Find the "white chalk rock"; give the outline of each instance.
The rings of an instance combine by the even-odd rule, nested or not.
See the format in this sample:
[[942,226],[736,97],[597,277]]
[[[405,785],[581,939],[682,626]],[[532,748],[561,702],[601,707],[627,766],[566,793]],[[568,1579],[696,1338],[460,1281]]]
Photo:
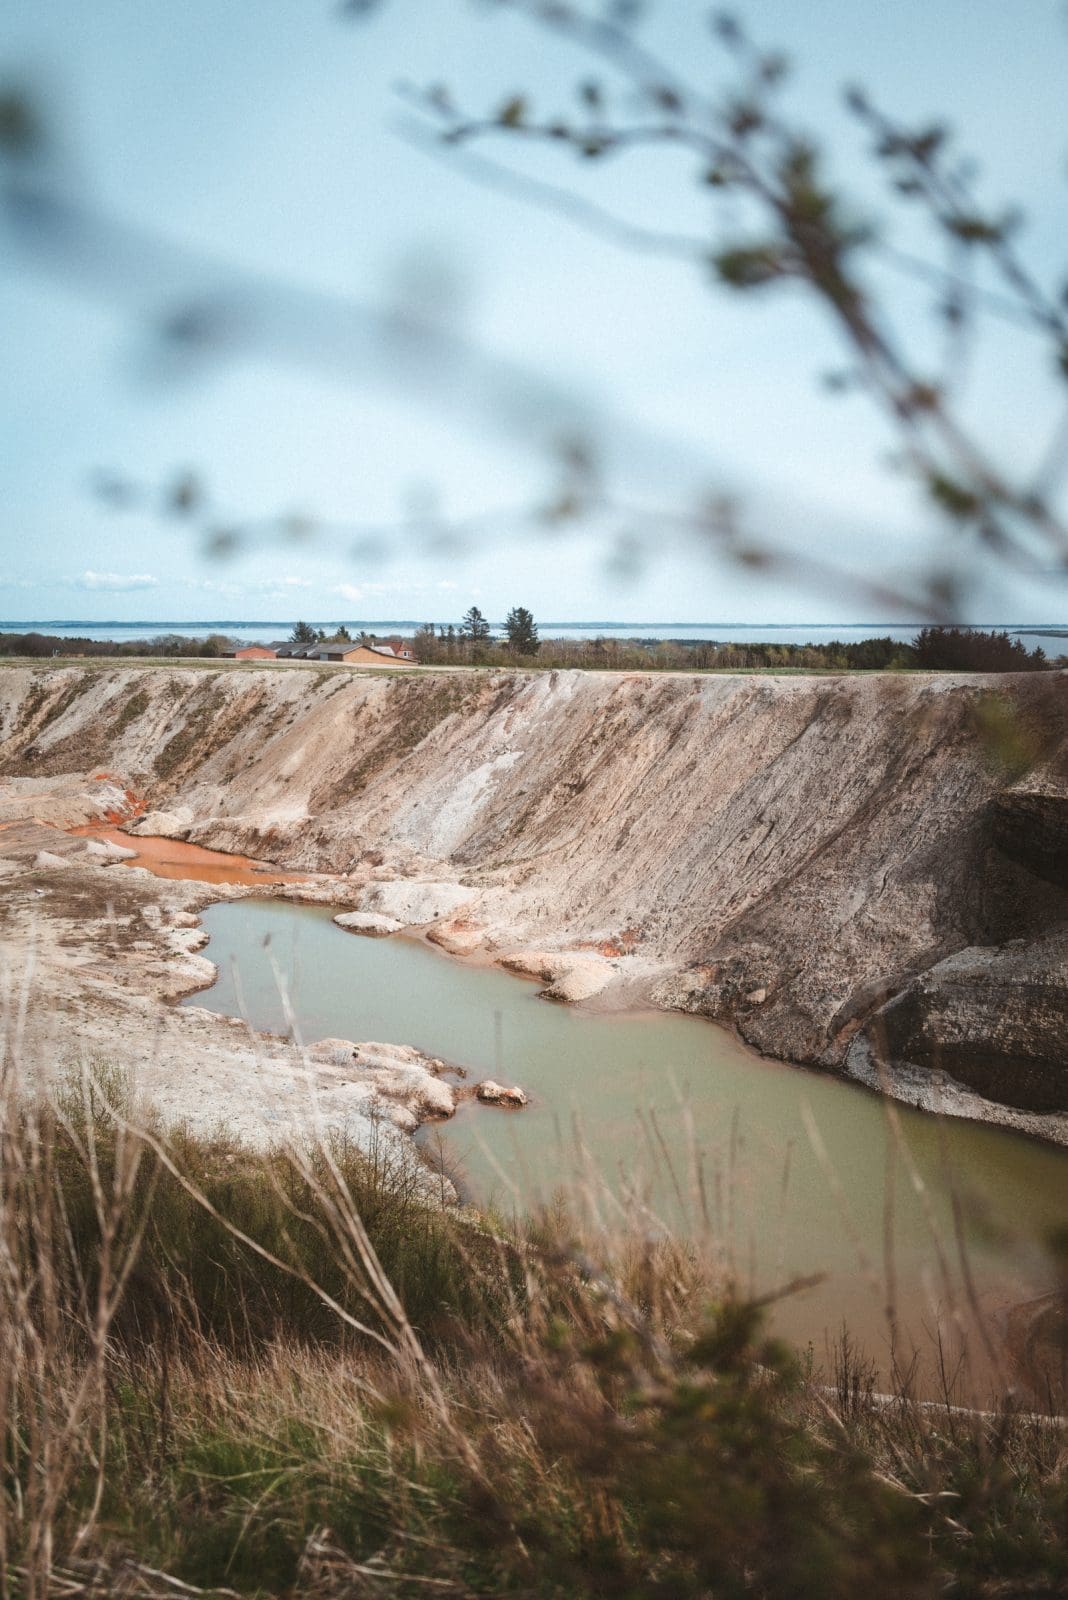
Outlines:
[[480,948],[485,941],[485,930],[481,926],[468,924],[461,919],[454,919],[433,927],[428,934],[429,939],[450,954],[459,955],[467,955]]
[[353,1064],[357,1047],[354,1041],[330,1037],[318,1041],[308,1046],[306,1054],[311,1062],[338,1067],[349,1066]]
[[404,925],[422,925],[453,914],[474,902],[476,892],[453,882],[399,880],[371,884],[361,902],[361,909],[395,918]]
[[493,1080],[484,1080],[476,1089],[477,1098],[484,1103],[515,1107],[520,1107],[528,1104],[528,1098],[522,1089],[517,1086],[506,1087]]
[[554,973],[552,981],[543,992],[546,997],[571,1003],[589,998],[604,989],[614,976],[613,970],[609,963],[600,958],[592,957],[567,958]]
[[608,961],[596,955],[580,955],[567,952],[519,951],[500,956],[500,963],[509,970],[539,979],[548,985],[542,992],[545,997],[571,1003],[588,998],[600,992],[614,978],[614,970]]
[[451,1085],[435,1077],[423,1067],[397,1067],[378,1070],[375,1074],[376,1091],[386,1098],[398,1100],[415,1114],[421,1113],[426,1117],[450,1118],[455,1110],[455,1092]]
[[90,840],[85,847],[85,854],[89,857],[103,865],[108,865],[120,863],[135,858],[137,854],[135,850],[121,846],[111,840]]
[[356,1044],[348,1040],[328,1037],[308,1047],[307,1054],[310,1061],[340,1071],[348,1070],[371,1084],[376,1094],[386,1101],[395,1102],[411,1114],[415,1124],[430,1117],[450,1117],[455,1109],[455,1092],[451,1085],[438,1078],[429,1059],[412,1046],[373,1042]]
[[337,925],[353,933],[373,937],[384,937],[400,931],[404,924],[395,918],[378,913],[354,911],[337,914],[333,919]]
[[69,868],[71,863],[68,858],[46,851],[39,851],[35,857],[33,865],[35,869],[60,869]]
[[153,836],[169,838],[178,837],[192,826],[195,816],[189,807],[180,807],[169,811],[162,810],[149,812],[130,824],[127,831],[140,836]]

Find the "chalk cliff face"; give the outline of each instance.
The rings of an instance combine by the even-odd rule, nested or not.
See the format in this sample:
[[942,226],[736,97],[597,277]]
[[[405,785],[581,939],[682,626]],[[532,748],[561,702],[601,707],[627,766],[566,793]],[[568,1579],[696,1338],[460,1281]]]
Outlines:
[[139,668],[73,669],[0,672],[0,773],[46,777],[107,769],[194,842],[358,877],[459,883],[470,892],[449,905],[458,938],[490,949],[595,947],[615,961],[619,981],[653,981],[658,1002],[733,1020],[745,1038],[769,1053],[835,1070],[860,1063],[949,1075],[990,1099],[1042,1113],[1068,1110],[1068,681],[1062,673],[990,679],[925,676],[793,677],[430,673],[401,678],[277,668],[212,672]]

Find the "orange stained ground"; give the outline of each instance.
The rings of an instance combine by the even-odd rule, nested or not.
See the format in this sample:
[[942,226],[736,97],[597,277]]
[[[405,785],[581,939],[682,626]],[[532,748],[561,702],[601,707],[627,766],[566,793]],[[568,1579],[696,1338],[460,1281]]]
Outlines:
[[130,836],[117,827],[97,823],[70,828],[71,835],[101,839],[137,851],[137,856],[124,864],[140,866],[163,878],[243,885],[302,882],[308,881],[308,874],[285,871],[240,855],[232,854],[185,842],[156,836]]

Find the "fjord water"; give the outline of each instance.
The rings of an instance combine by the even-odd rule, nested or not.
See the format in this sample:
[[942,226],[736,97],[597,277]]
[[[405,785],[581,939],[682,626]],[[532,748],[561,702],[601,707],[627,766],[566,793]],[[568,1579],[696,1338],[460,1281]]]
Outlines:
[[[903,1338],[926,1348],[937,1330],[951,1347],[960,1325],[972,1323],[965,1269],[995,1345],[1002,1345],[1007,1314],[1051,1289],[1053,1274],[1041,1243],[1066,1216],[1068,1153],[991,1126],[891,1108],[901,1136],[892,1133],[886,1103],[857,1085],[758,1057],[723,1029],[701,1019],[663,1012],[591,1014],[541,1000],[534,985],[499,971],[465,965],[413,940],[354,937],[334,925],[330,908],[252,899],[211,906],[202,916],[219,980],[186,1003],[245,1017],[260,1031],[287,1033],[287,1001],[304,1043],[328,1036],[409,1044],[467,1068],[469,1084],[488,1076],[520,1084],[532,1098],[527,1109],[510,1113],[465,1099],[451,1121],[425,1126],[419,1137],[431,1154],[439,1146],[476,1202],[523,1211],[577,1180],[587,1186],[591,1165],[602,1173],[630,1228],[649,1230],[658,1218],[698,1233],[708,1223],[745,1288],[765,1292],[789,1280],[823,1272],[827,1279],[775,1305],[775,1326],[821,1361],[844,1322],[886,1373],[888,1293],[895,1301]],[[972,1335],[970,1383],[962,1380],[961,1394],[982,1397],[1009,1380]],[[600,1205],[609,1216],[617,1203],[604,1194]]]

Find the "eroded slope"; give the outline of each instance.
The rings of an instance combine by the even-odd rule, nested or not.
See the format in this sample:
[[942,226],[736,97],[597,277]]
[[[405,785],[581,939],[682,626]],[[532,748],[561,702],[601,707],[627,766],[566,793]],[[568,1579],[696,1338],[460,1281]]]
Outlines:
[[[0,771],[38,776],[106,768],[171,817],[157,823],[204,844],[375,880],[381,910],[383,879],[459,880],[471,891],[455,936],[475,948],[597,946],[617,960],[617,975],[657,972],[659,1000],[735,1020],[745,1037],[770,1053],[833,1068],[865,1055],[939,1071],[940,1016],[954,1015],[952,1074],[989,1096],[1041,1111],[1066,1109],[1064,1048],[1048,1019],[1068,1014],[1064,888],[1067,682],[1062,674],[985,681],[938,676],[800,677],[446,673],[380,677],[283,669],[214,672],[129,667],[110,671],[7,669],[1,674]],[[1027,1027],[1027,1005],[994,1004],[991,985],[1010,986],[1041,982],[1043,1027]],[[964,949],[975,951],[967,981],[940,964]],[[989,734],[1010,727],[1011,749]]]

